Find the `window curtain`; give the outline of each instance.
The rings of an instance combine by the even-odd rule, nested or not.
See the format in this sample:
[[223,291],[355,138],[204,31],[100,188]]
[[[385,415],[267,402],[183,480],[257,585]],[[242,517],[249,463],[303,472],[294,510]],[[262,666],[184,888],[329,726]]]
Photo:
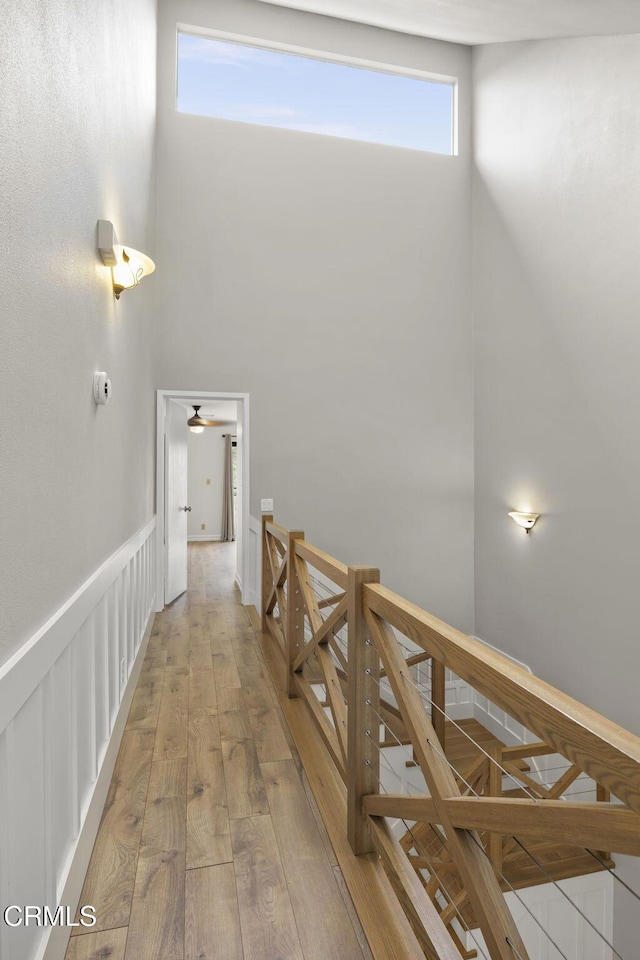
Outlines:
[[223,492],[222,541],[234,541],[236,538],[236,527],[234,497],[233,480],[232,445],[232,438],[230,434],[226,434],[225,441]]

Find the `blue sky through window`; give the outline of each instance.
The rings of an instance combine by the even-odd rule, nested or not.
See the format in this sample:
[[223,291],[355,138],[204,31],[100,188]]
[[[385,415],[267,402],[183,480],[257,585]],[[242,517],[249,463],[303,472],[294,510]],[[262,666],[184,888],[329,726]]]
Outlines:
[[180,112],[406,147],[419,150],[447,154],[452,154],[453,84],[424,80],[202,37],[179,33],[178,44],[178,108]]

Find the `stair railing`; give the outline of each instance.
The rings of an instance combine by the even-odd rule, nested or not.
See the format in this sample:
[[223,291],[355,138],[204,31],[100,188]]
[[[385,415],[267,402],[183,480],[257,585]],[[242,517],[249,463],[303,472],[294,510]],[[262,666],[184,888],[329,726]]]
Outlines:
[[[379,570],[368,566],[347,566],[307,542],[302,531],[287,531],[268,515],[263,517],[262,568],[262,626],[271,636],[285,664],[287,695],[302,698],[347,791],[347,835],[355,855],[377,853],[428,960],[456,960],[477,955],[463,944],[453,919],[465,904],[474,917],[492,960],[525,960],[529,956],[503,895],[504,866],[522,837],[540,844],[570,844],[590,851],[606,870],[611,866],[609,851],[640,856],[640,739],[470,637],[458,631],[379,584]],[[463,775],[447,756],[445,671],[452,672],[530,731],[539,741],[516,747],[476,744],[482,754]],[[389,737],[409,747],[428,788],[421,795],[389,794],[382,790],[380,760]],[[546,785],[534,778],[527,761],[557,753],[566,764],[556,783]],[[562,797],[577,777],[587,774],[597,790],[596,802],[576,803]],[[461,888],[446,906],[438,895],[443,887],[433,863],[450,872],[455,869]],[[414,868],[425,865],[432,852],[413,836],[426,825],[445,850],[431,862],[430,872]],[[416,670],[428,663],[431,670],[427,697],[416,681]],[[407,843],[397,838],[391,823],[403,820],[412,836]],[[319,577],[327,589],[322,597],[315,588]],[[515,783],[516,789],[503,790],[505,776]]]

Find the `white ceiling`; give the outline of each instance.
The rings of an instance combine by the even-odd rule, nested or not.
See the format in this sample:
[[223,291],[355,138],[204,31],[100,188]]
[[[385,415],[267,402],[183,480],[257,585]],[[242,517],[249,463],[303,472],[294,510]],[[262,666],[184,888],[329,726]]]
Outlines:
[[487,43],[549,38],[640,33],[640,0],[261,0],[268,3],[373,25],[401,32],[471,45]]

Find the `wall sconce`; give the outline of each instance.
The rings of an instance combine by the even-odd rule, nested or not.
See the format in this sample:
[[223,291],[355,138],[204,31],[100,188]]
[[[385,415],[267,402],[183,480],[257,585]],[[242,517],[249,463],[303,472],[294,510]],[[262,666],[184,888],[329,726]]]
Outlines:
[[540,515],[536,513],[516,512],[509,512],[509,516],[521,527],[523,528],[528,535],[535,524]]
[[98,248],[105,265],[111,267],[114,296],[118,300],[122,291],[136,286],[142,278],[154,272],[155,264],[148,256],[130,247],[119,244],[113,225],[110,221],[98,220]]

